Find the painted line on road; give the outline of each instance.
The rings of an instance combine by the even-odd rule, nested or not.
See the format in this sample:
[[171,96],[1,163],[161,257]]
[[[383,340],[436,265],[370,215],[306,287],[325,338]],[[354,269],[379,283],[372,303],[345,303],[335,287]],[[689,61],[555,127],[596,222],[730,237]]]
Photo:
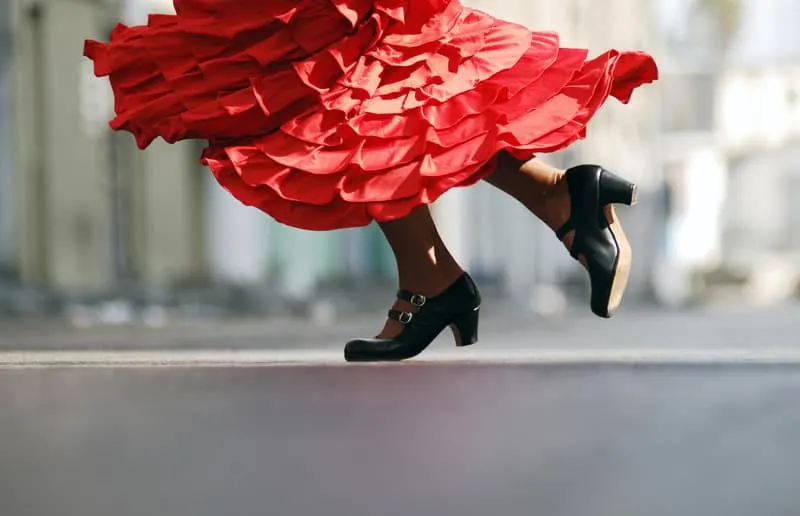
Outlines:
[[[786,349],[736,349],[714,350],[690,349],[651,350],[617,349],[591,350],[587,349],[571,350],[548,349],[528,350],[432,350],[404,364],[454,364],[563,365],[796,365],[800,366],[800,350]],[[0,352],[0,368],[43,368],[66,367],[104,368],[113,367],[240,367],[319,366],[354,366],[345,362],[341,350],[201,350],[157,351],[14,351]]]

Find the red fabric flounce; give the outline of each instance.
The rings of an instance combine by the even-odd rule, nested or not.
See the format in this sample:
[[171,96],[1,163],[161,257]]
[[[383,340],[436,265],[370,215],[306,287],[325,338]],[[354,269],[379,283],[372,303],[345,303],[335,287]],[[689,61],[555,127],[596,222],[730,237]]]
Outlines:
[[494,157],[503,149],[522,159],[535,154],[560,150],[585,136],[587,123],[610,96],[627,103],[636,87],[658,79],[655,62],[647,53],[610,51],[587,61],[588,50],[560,48],[557,33],[532,31],[447,0],[271,0],[267,2],[232,0],[175,0],[177,15],[153,15],[145,27],[117,26],[109,43],[86,41],[85,55],[94,61],[96,75],[109,77],[115,94],[113,129],[132,132],[142,149],[159,137],[169,142],[193,138],[210,142],[202,157],[222,186],[246,205],[255,206],[286,225],[321,231],[401,218],[418,205],[432,202],[452,187],[472,185],[493,171]]

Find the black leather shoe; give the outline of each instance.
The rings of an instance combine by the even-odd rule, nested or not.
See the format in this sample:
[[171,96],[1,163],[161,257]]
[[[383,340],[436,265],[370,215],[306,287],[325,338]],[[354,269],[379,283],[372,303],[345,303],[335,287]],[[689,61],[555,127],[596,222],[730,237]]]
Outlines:
[[416,308],[411,312],[401,312],[390,309],[388,317],[405,325],[402,332],[394,339],[356,339],[347,343],[344,352],[346,360],[352,362],[387,361],[398,361],[411,358],[421,353],[448,325],[453,331],[457,346],[466,346],[476,343],[478,339],[478,324],[481,299],[478,289],[470,276],[466,273],[439,295],[430,298],[402,290],[398,292],[397,297],[407,301]]
[[591,308],[594,314],[606,318],[611,317],[620,304],[627,286],[631,264],[632,250],[614,211],[614,204],[633,206],[636,202],[637,189],[635,185],[596,165],[580,165],[566,171],[566,180],[568,185],[571,204],[571,218],[555,232],[561,241],[569,232],[574,231],[574,238],[570,253],[574,259],[584,261],[589,273],[591,285]]

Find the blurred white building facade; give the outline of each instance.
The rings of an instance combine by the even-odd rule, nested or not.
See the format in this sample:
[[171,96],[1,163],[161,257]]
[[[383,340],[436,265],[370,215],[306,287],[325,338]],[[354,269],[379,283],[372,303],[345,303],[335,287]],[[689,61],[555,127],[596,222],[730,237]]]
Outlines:
[[736,26],[730,30],[730,39],[720,38],[720,26],[692,0],[663,0],[657,4],[670,51],[662,60],[664,109],[665,175],[672,194],[672,213],[668,224],[667,245],[657,287],[663,300],[679,304],[706,295],[696,277],[723,271],[745,283],[745,292],[754,300],[777,300],[792,295],[797,284],[800,261],[800,221],[797,208],[800,197],[800,84],[797,79],[800,72],[800,3],[795,0],[739,0]]
[[11,21],[11,14],[10,3],[6,1],[0,1],[0,274],[6,273],[10,275],[16,261],[15,252],[15,239],[14,232],[12,172],[10,136],[12,131],[10,114],[11,108],[11,89],[10,70],[12,54]]
[[[3,63],[4,86],[12,101],[1,105],[15,109],[2,115],[0,129],[9,132],[12,151],[0,156],[0,184],[5,196],[0,198],[0,260],[8,261],[22,283],[77,295],[123,290],[131,285],[155,293],[205,283],[267,288],[293,299],[309,298],[323,284],[392,279],[395,269],[388,249],[376,227],[328,233],[304,232],[281,226],[259,212],[239,205],[197,163],[198,145],[192,142],[171,146],[159,142],[145,152],[136,151],[128,134],[110,134],[104,126],[111,109],[107,86],[94,78],[80,51],[84,37],[103,38],[120,16],[130,23],[141,23],[148,12],[169,10],[172,3],[164,0],[130,0],[93,3],[76,0],[3,0],[6,14],[0,32],[10,41],[11,59]],[[516,296],[528,297],[537,284],[557,283],[565,274],[580,272],[550,232],[511,200],[483,186],[452,192],[434,207],[445,237],[463,263],[479,276],[501,278]],[[611,47],[648,49],[656,46],[648,6],[637,0],[617,0],[600,4],[587,0],[490,2],[475,0],[471,5],[535,28],[560,31],[565,45],[588,46],[599,52]],[[656,93],[644,88],[630,107],[610,105],[593,124],[590,140],[555,158],[565,165],[590,160],[610,166],[643,183],[644,190],[658,184]]]
[[[104,38],[119,17],[139,24],[149,12],[170,10],[169,0],[127,0],[100,2],[77,0],[0,0],[0,271],[7,270],[24,285],[34,285],[71,295],[98,294],[136,288],[154,294],[197,285],[234,285],[296,300],[309,299],[323,286],[392,281],[395,269],[388,248],[376,227],[325,233],[303,232],[279,225],[258,211],[238,205],[197,162],[201,144],[190,142],[172,146],[160,143],[140,153],[127,134],[112,134],[104,127],[111,110],[107,84],[95,79],[80,52],[84,37]],[[630,299],[650,292],[654,279],[675,268],[712,268],[736,241],[765,237],[772,246],[800,237],[797,184],[783,163],[798,162],[790,143],[798,134],[798,72],[788,67],[800,47],[797,0],[745,0],[744,24],[724,61],[719,53],[698,51],[714,47],[709,27],[692,9],[694,0],[502,0],[468,0],[469,5],[537,29],[560,31],[563,45],[589,47],[597,54],[610,47],[647,50],[657,56],[664,79],[655,85],[639,89],[628,107],[611,100],[590,126],[589,138],[560,155],[545,157],[563,166],[586,162],[600,163],[640,183],[641,205],[622,213],[636,252]],[[525,303],[547,287],[573,283],[585,289],[585,273],[570,259],[552,233],[517,204],[485,185],[450,192],[433,207],[445,238],[463,264],[485,281],[496,277],[515,298]],[[767,199],[761,212],[747,211],[757,190]],[[682,297],[655,281],[660,297]],[[757,97],[772,104],[744,102]],[[768,204],[782,203],[780,215]]]
[[[208,229],[209,255],[214,276],[224,281],[258,283],[271,275],[279,278],[283,291],[293,297],[311,296],[320,282],[338,278],[390,278],[394,273],[392,259],[382,238],[375,227],[323,234],[295,231],[266,220],[261,214],[238,206],[226,193],[210,184]],[[497,279],[516,297],[528,299],[541,287],[559,283],[570,273],[582,279],[585,275],[569,257],[551,232],[511,199],[482,184],[474,188],[453,190],[435,205],[434,211],[445,240],[465,267],[484,279]],[[471,0],[468,5],[540,30],[559,30],[565,45],[591,47],[598,53],[609,47],[630,48],[654,48],[656,44],[649,6],[637,0],[617,0],[611,3],[574,0],[569,2],[523,1],[490,2],[483,0]],[[658,95],[643,87],[632,105],[623,107],[612,101],[591,127],[591,138],[555,159],[565,165],[587,161],[600,162],[640,182],[645,197],[660,184],[660,166],[658,154]],[[647,224],[631,217],[632,238],[648,247],[651,239]],[[646,290],[650,274],[646,267],[640,267],[632,282],[632,290]]]
[[[572,261],[552,232],[512,200],[482,183],[472,189],[450,192],[436,207],[445,238],[465,265],[486,276],[501,278],[508,292],[520,301],[536,303],[540,293],[549,291],[561,284],[575,282],[585,287],[585,273],[576,262]],[[659,103],[657,90],[649,86],[636,91],[631,105],[624,106],[611,99],[593,121],[588,130],[588,138],[560,154],[541,157],[564,167],[586,162],[599,163],[639,183],[643,202],[633,216],[623,213],[631,240],[645,258],[639,261],[632,274],[630,289],[633,298],[649,290],[648,250],[654,247],[657,234],[651,231],[651,215],[646,201],[655,194],[660,183]],[[563,2],[492,2],[485,0],[471,0],[469,5],[538,30],[555,30],[559,32],[562,46],[587,47],[596,55],[609,48],[646,50],[657,54],[660,45],[653,25],[652,12],[647,3],[636,0],[620,0],[601,2],[574,0]],[[544,297],[543,303],[554,302],[552,297]]]

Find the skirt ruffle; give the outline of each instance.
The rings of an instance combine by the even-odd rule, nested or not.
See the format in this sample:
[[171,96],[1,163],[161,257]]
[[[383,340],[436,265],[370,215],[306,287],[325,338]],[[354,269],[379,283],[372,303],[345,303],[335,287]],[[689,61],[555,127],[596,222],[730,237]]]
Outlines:
[[96,75],[109,77],[116,97],[112,129],[130,131],[143,149],[159,136],[169,142],[200,138],[210,142],[202,157],[222,186],[244,204],[259,208],[284,224],[312,231],[361,226],[403,217],[418,205],[431,203],[452,187],[472,185],[493,171],[496,153],[506,151],[521,159],[565,148],[585,135],[588,122],[611,95],[626,104],[635,88],[658,78],[656,62],[647,53],[611,51],[589,60],[587,49],[560,48],[557,33],[532,31],[448,0],[323,0],[248,2],[237,0],[176,0],[177,15],[153,15],[145,27],[117,26],[108,44],[87,40],[85,54],[94,61]]

